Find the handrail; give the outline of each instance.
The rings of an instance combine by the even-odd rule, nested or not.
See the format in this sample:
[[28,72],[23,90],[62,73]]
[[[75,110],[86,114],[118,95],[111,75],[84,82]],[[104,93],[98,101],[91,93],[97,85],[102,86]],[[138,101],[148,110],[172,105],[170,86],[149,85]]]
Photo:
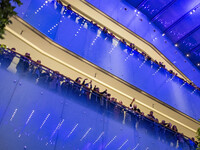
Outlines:
[[[193,83],[190,79],[185,76],[183,72],[178,69],[171,61],[167,58],[153,45],[132,31],[128,29],[124,26],[118,22],[107,15],[103,12],[94,7],[92,4],[90,4],[84,0],[79,0],[94,10],[98,13],[102,15],[106,18],[113,22],[125,30],[129,33],[133,35],[137,38],[142,41],[149,46],[157,53],[167,62],[180,74],[185,78],[183,79],[180,76],[179,78],[190,84],[195,85],[192,87],[194,87],[198,90],[200,91],[200,88]],[[91,20],[92,22],[91,17],[90,17],[83,12],[75,8],[73,8],[73,11],[81,16],[81,15],[85,17],[87,20]],[[119,40],[120,39],[124,37],[122,37],[116,33],[113,34],[116,36],[115,38]],[[68,4],[65,0],[61,0],[62,4],[68,5]],[[102,28],[105,26],[99,22],[96,20],[95,20],[101,27]],[[140,49],[136,46],[135,46],[138,50],[145,53],[142,49]],[[155,63],[157,62],[151,58],[154,62]],[[131,42],[128,41],[130,45]],[[109,30],[113,32],[113,31],[109,29]],[[117,36],[119,38],[116,38]],[[168,71],[165,67],[164,69],[166,69]],[[129,46],[128,44],[127,46]]]
[[[8,52],[7,54],[12,52],[12,54],[14,53],[15,55],[13,56],[23,60],[25,63],[25,61],[29,63],[29,68],[30,66],[30,64],[38,68],[39,68],[39,65],[43,71],[45,71],[49,70],[49,72],[51,75],[52,76],[53,74],[59,77],[61,76],[63,80],[59,80],[59,82],[65,80],[63,79],[68,79],[73,85],[74,86],[82,87],[79,92],[83,89],[82,88],[86,90],[86,91],[90,91],[90,94],[94,94],[99,97],[102,98],[102,96],[104,101],[108,101],[116,106],[118,106],[125,111],[127,111],[133,114],[133,115],[136,114],[139,116],[141,116],[148,121],[155,123],[171,131],[175,134],[180,134],[181,136],[181,133],[173,131],[172,129],[167,127],[163,125],[158,122],[156,122],[153,120],[147,117],[141,113],[139,113],[120,103],[116,101],[116,102],[111,101],[111,99],[109,99],[105,96],[99,92],[93,90],[87,87],[82,84],[80,84],[72,79],[62,74],[61,74],[57,71],[55,71],[31,59],[30,59],[23,55],[17,52],[12,50],[13,49],[8,49],[1,48],[0,49],[0,50],[3,56],[5,55],[4,53],[7,52]],[[184,139],[188,139],[193,140],[188,137],[189,136],[183,135],[186,138]],[[3,49],[3,54],[2,51],[2,49]],[[77,83],[75,84],[73,83]]]
[[[61,46],[53,42],[48,38],[42,34],[42,33],[35,29],[18,17],[15,17],[15,19],[22,23],[24,25],[31,30],[47,41],[51,44],[55,46],[73,56],[93,67],[102,72],[114,78],[124,84],[131,88],[135,89],[136,91],[141,92],[146,96],[165,106],[174,111],[180,114],[190,120],[198,124],[200,123],[196,120],[181,112],[159,100],[158,100],[154,97],[144,92],[143,92],[139,89],[122,80],[117,77],[114,76],[108,72],[98,67],[86,60],[69,51],[67,51]],[[20,35],[19,35],[8,27],[6,27],[6,30],[13,34],[15,36],[19,38],[26,43],[35,49],[39,52],[60,63],[68,67],[73,70],[74,70],[87,77],[103,85],[124,96],[129,99],[132,99],[132,97],[100,81],[92,76],[89,75],[83,72],[64,62],[45,52],[39,48],[35,45],[28,41]],[[195,132],[197,131],[184,124],[174,119],[151,107],[137,100],[136,101],[136,102],[151,110],[152,110],[165,117],[185,127],[193,132]]]

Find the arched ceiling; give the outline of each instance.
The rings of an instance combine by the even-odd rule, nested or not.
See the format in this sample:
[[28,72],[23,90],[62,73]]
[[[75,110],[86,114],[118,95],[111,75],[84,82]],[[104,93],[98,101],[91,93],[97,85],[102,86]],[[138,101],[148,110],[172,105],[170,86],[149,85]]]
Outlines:
[[200,69],[200,7],[200,1],[198,0],[124,0],[126,1],[137,9],[143,13],[148,17],[150,22],[155,24],[163,32],[163,36],[167,36],[180,50],[186,57],[188,57],[197,68]]

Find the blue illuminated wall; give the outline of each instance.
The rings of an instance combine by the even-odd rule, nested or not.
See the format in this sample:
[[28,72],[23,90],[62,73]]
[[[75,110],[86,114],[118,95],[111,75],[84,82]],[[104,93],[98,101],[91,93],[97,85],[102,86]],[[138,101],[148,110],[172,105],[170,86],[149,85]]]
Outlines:
[[[128,47],[109,35],[102,32],[99,28],[72,11],[68,10],[64,11],[64,14],[61,14],[62,6],[59,4],[53,2],[38,0],[21,0],[24,4],[20,7],[16,9],[20,17],[34,27],[57,43],[109,72],[155,97],[169,105],[192,117],[196,119],[200,119],[200,110],[199,112],[200,104],[200,91],[198,91],[177,77],[171,74],[162,68],[150,61],[146,61],[144,57],[137,52]],[[154,39],[156,35],[150,36],[147,32],[153,27],[144,28],[141,26],[134,26],[137,31],[147,35],[150,38]],[[169,45],[160,44],[161,48],[171,49],[172,45],[168,44]],[[128,22],[131,24],[138,24],[139,21],[135,18],[129,18],[132,20],[136,19],[136,23]],[[156,39],[154,43],[158,42]],[[124,16],[119,18],[125,18]]]
[[[85,0],[90,3],[103,12],[118,22],[144,39],[155,46],[159,51],[163,54],[180,70],[192,81],[198,86],[200,86],[200,70],[195,66],[200,60],[200,39],[198,35],[200,34],[200,23],[198,18],[200,17],[200,11],[199,7],[200,5],[198,0],[171,0],[169,1],[163,0],[102,0]],[[186,54],[190,54],[189,58],[186,58]],[[175,47],[175,43],[178,44],[178,48]],[[191,60],[194,64],[189,61]]]
[[[50,91],[35,84],[33,80],[28,79],[9,72],[0,68],[0,140],[0,150],[15,150],[13,149],[21,150],[60,150],[64,149],[69,150],[96,150],[107,149],[111,150],[118,149],[124,150],[133,149],[142,150],[146,149],[163,150],[171,150],[175,149],[194,150],[194,147],[185,139],[182,144],[178,142],[176,136],[159,127],[155,123],[151,122],[144,123],[144,120],[140,117],[127,118],[123,120],[123,116],[119,120],[119,113],[116,114],[112,111],[102,108],[102,106],[98,104],[94,105],[89,104],[93,102],[86,102],[85,99],[80,96],[62,96],[57,93]],[[133,123],[129,123],[131,119]]]

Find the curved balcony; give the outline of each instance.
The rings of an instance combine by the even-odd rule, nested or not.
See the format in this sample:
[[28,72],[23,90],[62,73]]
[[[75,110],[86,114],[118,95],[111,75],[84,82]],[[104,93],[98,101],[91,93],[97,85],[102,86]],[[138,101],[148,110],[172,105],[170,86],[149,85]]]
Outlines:
[[[165,103],[173,107],[191,117],[197,120],[199,119],[199,99],[200,91],[176,76],[154,62],[139,53],[134,49],[131,48],[109,34],[105,33],[100,28],[71,10],[68,10],[60,4],[53,1],[47,1],[43,2],[39,1],[24,1],[24,5],[17,9],[19,16],[55,42],[59,44],[89,61],[127,82],[133,85],[149,94]],[[191,98],[193,102],[191,105]]]
[[[90,87],[84,86],[53,70],[42,65],[41,62],[31,60],[29,55],[24,56],[12,50],[1,48],[0,63],[0,89],[1,93],[0,110],[0,145],[1,149],[77,149],[151,149],[178,149],[191,150],[196,148],[196,144],[191,139],[160,124],[146,117],[142,114],[130,109],[119,103],[108,98],[101,94],[90,89]],[[18,59],[17,64],[14,60]],[[9,70],[16,73],[10,73]]]

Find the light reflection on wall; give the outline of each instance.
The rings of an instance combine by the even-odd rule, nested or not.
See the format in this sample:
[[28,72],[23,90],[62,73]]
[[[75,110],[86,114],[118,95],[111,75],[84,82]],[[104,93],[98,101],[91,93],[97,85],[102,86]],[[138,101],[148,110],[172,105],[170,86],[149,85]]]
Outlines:
[[[80,56],[117,76],[118,77],[148,93],[194,118],[197,119],[199,118],[199,98],[199,91],[194,91],[194,88],[193,88],[187,84],[184,84],[182,80],[174,76],[162,68],[150,61],[146,61],[145,58],[136,51],[125,45],[121,42],[117,40],[110,35],[101,31],[97,26],[93,24],[76,14],[72,11],[68,10],[62,16],[61,12],[63,7],[58,3],[56,9],[54,7],[54,2],[47,3],[45,8],[44,8],[35,15],[34,12],[43,5],[43,1],[36,0],[30,2],[29,7],[24,7],[24,4],[21,8],[17,8],[17,12],[19,9],[19,16],[37,29],[44,34],[53,40],[57,43],[65,47]],[[174,91],[172,87],[171,82],[181,87],[182,93],[184,93],[185,99],[188,102],[190,102],[192,98],[194,105],[188,105],[186,109],[181,107],[179,102],[180,98],[176,96],[174,98]],[[147,32],[141,28],[142,29],[137,31],[147,33]],[[49,30],[56,25],[55,30]],[[192,95],[190,91],[191,90],[195,92]],[[25,14],[20,13],[22,9]],[[26,1],[21,1],[25,4],[26,4]],[[150,28],[149,25],[146,30]],[[155,35],[159,35],[156,32]],[[161,34],[160,36],[164,38]],[[141,13],[138,15],[142,15]],[[175,98],[179,98],[175,100]]]

